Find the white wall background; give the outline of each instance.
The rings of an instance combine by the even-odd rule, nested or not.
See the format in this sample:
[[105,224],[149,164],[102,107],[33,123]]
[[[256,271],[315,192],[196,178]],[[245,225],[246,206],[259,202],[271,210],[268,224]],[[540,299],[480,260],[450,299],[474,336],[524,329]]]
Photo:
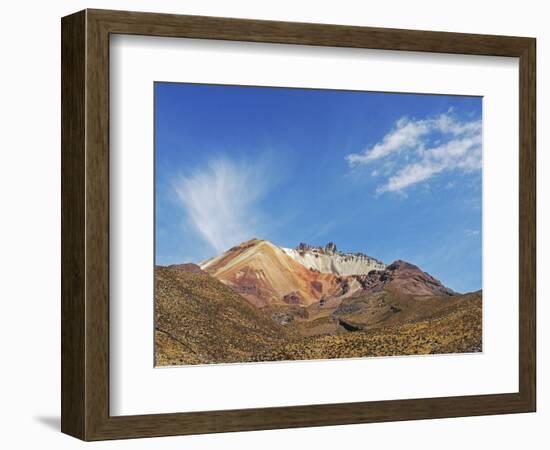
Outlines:
[[267,448],[293,448],[304,446],[322,449],[345,447],[448,449],[483,448],[548,448],[550,437],[547,428],[550,421],[550,391],[547,387],[550,335],[545,326],[550,326],[549,309],[545,302],[550,294],[550,247],[549,236],[550,222],[550,174],[550,156],[545,150],[550,144],[550,133],[546,125],[550,117],[550,34],[545,2],[530,0],[520,2],[463,0],[459,2],[391,0],[371,3],[341,0],[337,2],[286,0],[264,2],[241,0],[134,1],[124,0],[55,0],[44,2],[21,1],[4,3],[0,17],[2,63],[0,71],[0,210],[2,214],[0,221],[0,338],[2,353],[2,370],[0,374],[0,445],[5,448],[79,448],[87,445],[59,433],[60,370],[60,17],[86,7],[135,10],[388,27],[531,36],[538,38],[538,249],[538,344],[539,412],[532,414],[435,420],[215,435],[148,439],[90,444],[97,448]]

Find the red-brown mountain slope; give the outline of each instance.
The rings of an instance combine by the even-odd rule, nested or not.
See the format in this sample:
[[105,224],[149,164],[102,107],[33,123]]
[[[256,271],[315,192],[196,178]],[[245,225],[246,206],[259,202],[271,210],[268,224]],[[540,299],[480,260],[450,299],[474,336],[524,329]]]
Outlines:
[[357,277],[362,285],[364,292],[377,292],[383,289],[395,291],[404,294],[409,294],[419,296],[448,296],[457,294],[454,291],[444,286],[441,282],[422,270],[418,267],[412,264],[398,259],[383,270],[370,271],[368,275]]
[[323,273],[307,268],[289,256],[280,248],[265,240],[253,239],[232,248],[226,252],[201,264],[202,269],[233,289],[255,305],[259,307],[275,304],[289,304],[310,305],[327,296],[336,296],[342,294],[342,277],[328,273]]

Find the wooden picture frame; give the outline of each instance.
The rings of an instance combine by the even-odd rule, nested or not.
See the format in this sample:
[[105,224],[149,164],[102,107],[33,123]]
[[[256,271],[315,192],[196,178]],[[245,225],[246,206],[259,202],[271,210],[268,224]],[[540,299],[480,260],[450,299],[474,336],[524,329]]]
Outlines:
[[[62,412],[61,423],[63,432],[84,440],[99,440],[345,424],[527,412],[536,411],[536,208],[535,39],[528,38],[344,26],[99,10],[86,10],[62,18]],[[519,391],[515,393],[266,408],[131,416],[109,416],[109,38],[110,34],[122,34],[358,48],[513,57],[519,58],[520,175],[519,208]]]

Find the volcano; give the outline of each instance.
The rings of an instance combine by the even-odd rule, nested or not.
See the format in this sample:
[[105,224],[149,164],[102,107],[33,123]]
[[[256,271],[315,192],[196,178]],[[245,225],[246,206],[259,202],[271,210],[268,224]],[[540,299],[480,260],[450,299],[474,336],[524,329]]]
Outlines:
[[413,295],[455,295],[453,291],[415,265],[400,260],[388,265],[363,253],[347,253],[339,252],[334,243],[329,243],[324,247],[315,247],[302,243],[294,249],[279,247],[268,241],[254,238],[230,249],[222,254],[201,263],[200,268],[234,290],[255,306],[260,307],[275,305],[294,305],[309,306],[318,302],[334,305],[343,299],[356,295],[379,291],[386,288]]

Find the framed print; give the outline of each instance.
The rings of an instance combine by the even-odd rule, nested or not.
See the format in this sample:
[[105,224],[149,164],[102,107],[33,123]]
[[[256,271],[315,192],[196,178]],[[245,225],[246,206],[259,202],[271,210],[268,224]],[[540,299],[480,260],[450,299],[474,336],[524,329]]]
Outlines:
[[535,39],[528,38],[95,10],[87,10],[62,18],[62,431],[85,440],[97,440],[526,412],[536,409],[535,256]]

